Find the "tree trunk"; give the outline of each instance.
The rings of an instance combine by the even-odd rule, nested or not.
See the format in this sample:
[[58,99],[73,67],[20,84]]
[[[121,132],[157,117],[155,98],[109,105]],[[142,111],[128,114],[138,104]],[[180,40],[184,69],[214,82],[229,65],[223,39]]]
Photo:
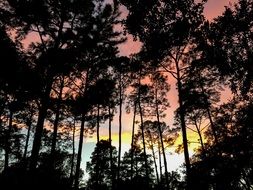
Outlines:
[[138,104],[140,117],[141,123],[141,133],[143,144],[144,158],[145,156],[144,163],[145,161],[146,176],[147,184],[149,187],[149,179],[148,164],[146,150],[145,136],[144,133],[144,125],[143,116],[141,104],[141,94],[140,90],[141,82],[139,77],[139,82],[138,97]]
[[44,122],[46,118],[47,114],[48,106],[50,99],[50,94],[52,86],[52,80],[51,83],[50,81],[48,86],[47,84],[46,90],[43,97],[42,96],[41,105],[39,111],[38,119],[37,122],[36,129],[34,137],[32,149],[30,166],[30,170],[32,171],[36,169],[38,160],[41,143],[42,133],[43,135]]
[[185,111],[183,107],[182,88],[182,81],[180,72],[181,72],[178,60],[175,60],[176,73],[177,79],[177,89],[178,93],[179,109],[180,125],[181,123],[182,137],[183,141],[184,153],[186,169],[186,181],[187,185],[186,189],[189,190],[190,190],[190,172],[191,168],[189,154],[188,146],[187,133],[185,119]]
[[189,155],[188,146],[187,133],[185,119],[185,112],[183,107],[182,92],[182,85],[180,77],[178,77],[178,85],[177,83],[178,88],[179,104],[179,113],[181,126],[182,134],[183,141],[184,153],[186,168],[186,174],[187,190],[190,190],[190,172],[191,168]]
[[132,137],[131,144],[131,181],[133,178],[133,173],[134,159],[133,160],[134,154],[134,149],[133,151],[134,141],[135,127],[136,110],[136,102],[134,102],[134,113],[133,117],[132,130],[132,135],[131,139]]
[[109,104],[108,108],[109,118],[109,135],[110,151],[110,164],[111,180],[112,190],[114,189],[114,176],[115,178],[114,174],[113,161],[113,156],[112,141],[112,134],[111,130],[112,126],[112,118],[111,107]]
[[[75,175],[74,188],[75,190],[79,189],[79,181],[80,169],[82,153],[83,140],[84,136],[84,129],[85,119],[85,115],[86,114],[82,113],[81,121],[80,132],[79,143],[77,156],[76,169]],[[89,83],[89,70],[88,68],[86,74],[85,85],[84,94],[88,92],[87,91]]]
[[164,162],[165,174],[165,180],[167,188],[169,187],[168,171],[167,166],[167,161],[166,156],[165,149],[163,141],[163,136],[161,126],[159,113],[158,100],[157,94],[157,90],[155,91],[156,111],[156,115],[158,124],[158,128],[159,134],[161,145],[163,157]]
[[55,117],[53,129],[53,135],[51,147],[51,157],[52,161],[51,159],[52,169],[56,168],[55,167],[55,153],[56,149],[57,137],[59,121],[60,113],[62,98],[63,91],[64,85],[64,79],[62,79],[60,87],[60,90],[59,95],[57,101]]
[[158,154],[159,158],[158,156],[159,160],[159,165],[160,175],[160,179],[162,182],[162,167],[161,154],[161,147],[159,139],[158,142]]
[[201,131],[197,123],[196,119],[194,119],[194,124],[196,128],[197,132],[199,136],[201,147],[204,154],[205,152],[204,144],[202,136]]
[[151,134],[149,133],[151,144],[151,148],[154,164],[155,168],[155,172],[157,180],[157,184],[159,184],[159,178],[157,165],[156,160],[154,148],[153,143],[153,139]]
[[[215,128],[212,117],[210,107],[208,105],[208,101],[206,98],[205,102],[206,106],[206,111],[208,115],[208,119],[209,119],[212,132],[214,139],[214,141],[217,145],[218,143],[218,139]],[[203,81],[202,83],[200,79],[200,83],[201,91],[204,95],[205,93],[205,91],[203,85]],[[199,76],[199,80],[201,77],[202,76]]]
[[32,120],[31,122],[32,119],[30,118],[27,124],[28,128],[27,130],[26,141],[24,150],[23,159],[26,163],[26,161],[28,148],[30,136],[32,124]]
[[77,158],[76,169],[75,176],[75,180],[74,189],[77,190],[79,187],[79,179],[80,171],[81,159],[82,149],[83,143],[84,131],[85,117],[83,113],[82,116],[80,130],[79,144]]
[[75,153],[75,134],[76,130],[75,125],[75,118],[74,120],[73,128],[72,143],[72,153],[71,164],[70,179],[70,187],[72,187],[73,183],[73,178],[74,178],[73,174],[74,170]]
[[99,132],[100,130],[99,131],[100,125],[100,121],[99,123],[100,117],[100,109],[98,104],[97,106],[97,142],[98,144],[100,140],[100,136]]
[[5,147],[5,155],[4,170],[6,170],[9,166],[9,160],[10,148],[11,144],[10,146],[10,140],[12,128],[13,117],[13,113],[10,109],[9,119],[9,123],[8,128],[6,131]]
[[118,157],[118,164],[117,177],[118,181],[120,177],[120,173],[121,157],[121,141],[122,125],[122,101],[123,103],[122,96],[122,80],[121,76],[122,77],[120,73],[119,89],[119,142]]
[[99,119],[100,121],[100,107],[101,106],[97,105],[97,149],[98,149],[96,153],[96,164],[95,168],[96,172],[96,185],[98,188],[99,182],[99,169],[98,165],[99,155],[100,150],[99,147],[100,136],[99,132],[100,124]]

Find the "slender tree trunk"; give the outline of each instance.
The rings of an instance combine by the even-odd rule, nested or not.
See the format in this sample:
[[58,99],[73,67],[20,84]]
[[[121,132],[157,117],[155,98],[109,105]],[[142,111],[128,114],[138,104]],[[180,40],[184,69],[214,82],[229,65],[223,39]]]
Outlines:
[[25,145],[23,157],[23,160],[26,162],[28,148],[30,136],[32,124],[31,120],[33,119],[30,118],[27,124],[28,127],[27,132]]
[[110,105],[108,108],[109,116],[109,136],[110,150],[110,160],[111,172],[112,170],[112,128],[111,130],[112,126],[111,111]]
[[82,147],[83,145],[84,131],[85,118],[84,113],[82,116],[80,130],[79,144],[77,158],[76,168],[75,177],[74,189],[77,190],[79,187],[79,181],[80,169],[81,161]]
[[112,129],[111,131],[112,125],[112,118],[111,107],[109,104],[108,108],[109,118],[109,135],[110,151],[110,164],[111,180],[112,190],[114,189],[114,176],[115,178],[114,174],[113,161],[113,156],[112,141]]
[[12,128],[13,117],[13,113],[11,109],[10,111],[9,118],[9,122],[8,129],[6,131],[5,147],[5,155],[4,170],[6,170],[9,166],[9,162],[10,146],[11,146],[10,143],[10,139]]
[[56,148],[57,138],[58,128],[60,117],[60,113],[62,98],[63,91],[64,85],[64,79],[62,79],[60,87],[60,90],[59,95],[57,101],[55,117],[53,129],[53,135],[51,147],[51,157],[52,161],[51,159],[52,169],[56,168],[55,167],[55,156]]
[[201,131],[197,123],[196,119],[194,119],[194,124],[196,128],[197,132],[199,136],[201,147],[203,152],[205,152],[204,144],[202,136]]
[[47,114],[48,106],[50,98],[50,94],[53,81],[49,82],[49,85],[47,85],[46,90],[43,97],[42,96],[41,105],[39,111],[38,121],[37,122],[36,129],[34,137],[32,149],[30,166],[30,170],[32,171],[36,169],[38,160],[41,143],[42,133],[43,135],[44,122],[46,118]]
[[143,144],[143,148],[144,154],[145,160],[144,158],[145,165],[147,185],[149,186],[149,177],[148,164],[146,150],[145,136],[144,133],[144,125],[143,116],[141,104],[141,94],[140,90],[141,82],[139,77],[139,83],[138,98],[138,104],[140,117],[141,123],[141,133]]
[[187,133],[185,119],[185,111],[183,107],[182,90],[182,85],[181,80],[179,67],[177,62],[176,66],[177,68],[177,83],[179,103],[179,112],[181,128],[182,132],[183,144],[184,149],[184,153],[186,168],[186,176],[187,190],[190,190],[190,172],[191,168],[189,155],[188,146]]
[[95,168],[96,172],[96,185],[98,188],[99,180],[99,169],[98,164],[99,156],[100,148],[99,150],[100,145],[99,147],[100,136],[99,132],[100,124],[99,119],[100,121],[100,107],[101,106],[97,105],[97,150],[98,148],[96,155],[96,164]]
[[100,118],[100,108],[98,104],[97,106],[97,143],[99,143],[100,139],[100,133],[99,135],[100,127],[100,120],[99,122]]
[[133,156],[134,158],[134,152],[133,147],[134,149],[133,145],[134,147],[134,143],[135,127],[135,123],[136,113],[136,109],[137,105],[136,107],[136,102],[134,102],[134,112],[133,117],[132,130],[131,149],[131,181],[133,178],[133,171],[134,161]]
[[[86,114],[82,113],[81,121],[80,132],[79,143],[77,157],[76,168],[75,175],[74,188],[75,190],[79,189],[79,183],[80,169],[82,153],[83,140],[84,136],[84,129],[85,119],[85,115]],[[84,94],[88,92],[87,91],[89,83],[89,68],[86,73],[85,85]]]
[[119,142],[118,157],[118,163],[117,178],[119,181],[120,177],[120,173],[121,157],[121,142],[122,126],[122,105],[123,101],[122,96],[122,77],[120,73],[119,89]]
[[216,144],[218,144],[218,139],[215,128],[211,113],[210,109],[208,106],[206,109],[210,123],[211,128],[214,138]]
[[73,178],[74,178],[73,174],[74,170],[75,154],[75,134],[76,130],[75,121],[76,121],[74,118],[73,128],[72,143],[72,153],[71,164],[70,179],[70,187],[72,187],[73,183]]
[[157,180],[157,184],[159,184],[159,178],[157,164],[155,154],[153,143],[153,138],[151,134],[149,132],[149,136],[151,143],[151,148],[154,164],[155,168],[155,172]]
[[[206,112],[208,116],[209,122],[210,120],[210,125],[214,139],[215,143],[218,144],[218,139],[215,128],[214,123],[212,117],[211,111],[209,106],[208,105],[208,101],[206,98],[205,102],[206,106]],[[202,83],[200,79],[200,83],[201,91],[204,95],[205,93],[205,91],[203,85],[203,81]],[[199,76],[199,80],[201,77],[202,76]]]
[[158,154],[159,158],[158,156],[159,161],[159,165],[160,175],[160,179],[162,182],[162,167],[161,154],[161,147],[159,139],[158,142]]
[[156,115],[158,124],[158,128],[159,134],[161,145],[163,157],[164,162],[165,174],[165,180],[167,188],[169,187],[169,180],[168,175],[167,162],[165,150],[163,139],[163,136],[161,126],[159,113],[158,100],[157,90],[155,90],[156,111]]

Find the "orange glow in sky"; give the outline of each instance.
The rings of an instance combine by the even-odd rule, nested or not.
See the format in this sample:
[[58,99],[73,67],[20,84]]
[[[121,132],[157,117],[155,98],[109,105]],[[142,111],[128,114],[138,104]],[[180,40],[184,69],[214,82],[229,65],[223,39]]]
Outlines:
[[[232,3],[236,2],[236,0],[209,0],[205,6],[204,13],[207,19],[210,20],[219,15],[224,11],[225,7]],[[177,92],[175,86],[175,82],[171,77],[169,80],[171,85],[171,89],[168,95],[168,97],[171,107],[167,111],[167,116],[166,123],[171,126],[173,124],[174,110],[178,107]],[[130,146],[131,142],[132,115],[133,114],[125,114],[124,112],[123,119],[123,130],[122,137],[123,147],[125,147],[122,152],[126,151]],[[128,38],[127,42],[119,46],[119,50],[121,55],[128,56],[139,51],[141,47],[141,43],[137,41],[134,41],[132,36],[128,34]],[[90,154],[93,149],[89,148],[89,146],[94,148],[94,144],[96,143],[96,134],[94,137],[85,139],[86,146],[84,146],[84,150],[83,163],[84,164],[89,160]],[[118,120],[116,117],[113,126],[113,136],[112,134],[113,145],[117,146],[118,142],[118,130],[117,126]],[[23,44],[26,49],[31,42],[35,42],[39,40],[37,34],[31,33],[25,40]],[[101,126],[100,133],[101,134],[100,139],[108,139],[108,129]],[[198,138],[197,134],[189,130],[188,131],[188,137],[189,141],[194,141],[196,142]],[[182,162],[182,155],[179,160],[181,161],[175,160],[175,162],[171,162],[172,158],[168,157],[168,162],[170,166],[171,163],[170,169],[175,167],[175,166]],[[189,149],[190,147],[190,152],[194,152],[192,151],[200,145],[196,143],[191,143]],[[225,91],[222,97],[222,100],[225,101],[229,98],[229,93]],[[174,147],[182,143],[181,137],[180,136],[176,142]],[[126,15],[126,12],[123,12],[122,15]],[[136,124],[136,129],[138,126]]]

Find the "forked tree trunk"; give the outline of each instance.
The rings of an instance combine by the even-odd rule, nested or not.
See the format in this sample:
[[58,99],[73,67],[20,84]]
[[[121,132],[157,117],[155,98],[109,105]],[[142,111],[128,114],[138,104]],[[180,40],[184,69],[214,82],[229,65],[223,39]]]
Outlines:
[[[204,103],[206,104],[206,111],[208,118],[210,122],[210,125],[213,137],[214,137],[214,141],[217,145],[218,143],[218,139],[214,124],[210,108],[208,105],[208,104],[207,100],[208,102],[207,98]],[[203,87],[203,82],[200,82],[201,91],[204,95],[205,94],[204,85]],[[201,78],[199,75],[199,79]]]
[[196,119],[194,119],[194,124],[196,129],[199,136],[199,138],[201,146],[203,153],[205,153],[205,149],[203,139],[200,128],[199,127],[197,123]]
[[155,93],[156,109],[156,114],[158,125],[158,129],[161,145],[163,157],[164,162],[165,174],[165,180],[167,188],[169,188],[169,180],[168,175],[167,162],[165,150],[163,139],[163,136],[161,126],[160,120],[158,100],[158,96],[157,92],[158,93],[156,89]]

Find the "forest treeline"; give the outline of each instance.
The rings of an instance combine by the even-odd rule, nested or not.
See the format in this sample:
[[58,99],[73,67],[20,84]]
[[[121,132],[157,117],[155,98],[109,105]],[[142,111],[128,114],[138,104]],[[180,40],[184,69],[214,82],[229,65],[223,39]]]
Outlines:
[[[203,10],[207,0],[198,1],[190,0],[114,0],[110,2],[103,0],[0,0],[0,173],[0,189],[78,189],[97,190],[116,189],[203,190],[253,190],[253,103],[252,99],[253,87],[253,0],[239,0],[236,4],[225,7],[225,11],[210,22],[204,17]],[[176,150],[184,154],[183,172],[168,171],[168,147],[172,146],[180,135],[183,143]],[[132,114],[132,138],[130,150],[122,154],[122,129],[124,125],[122,116],[125,111]],[[176,81],[178,107],[174,115],[174,125],[168,127],[166,113],[172,100],[167,99],[172,80]],[[85,153],[83,146],[83,139],[96,134],[97,144],[85,171],[81,164],[82,157]],[[129,35],[142,44],[140,51],[127,57],[120,54],[119,46],[126,42]],[[198,135],[199,148],[195,151],[193,157],[189,155],[189,140],[187,136],[191,130]],[[111,122],[117,123],[119,145],[117,149],[112,144],[112,129],[116,125]],[[109,140],[100,140],[100,128],[107,125]],[[221,94],[224,90],[230,94],[230,99],[226,102],[221,102]],[[90,176],[84,184],[82,179],[85,172]],[[123,16],[120,12],[127,9]]]

